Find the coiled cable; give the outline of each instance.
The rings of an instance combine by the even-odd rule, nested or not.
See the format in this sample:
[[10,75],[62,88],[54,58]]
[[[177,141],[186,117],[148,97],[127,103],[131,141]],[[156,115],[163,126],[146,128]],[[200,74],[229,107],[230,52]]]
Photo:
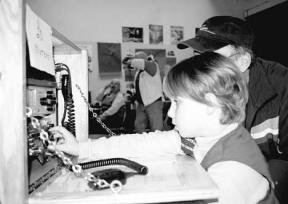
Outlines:
[[76,131],[75,120],[75,111],[74,106],[75,108],[73,98],[69,98],[65,103],[65,108],[64,112],[66,112],[67,110],[68,120],[62,124],[63,126],[75,136],[76,132],[75,129]]
[[96,167],[112,165],[123,165],[132,169],[136,171],[138,174],[145,175],[148,173],[148,169],[147,167],[136,162],[132,161],[128,159],[122,158],[112,158],[108,159],[105,159],[94,161],[79,163],[83,170],[92,168]]
[[[69,74],[62,75],[61,80],[62,87],[61,88],[63,96],[65,102],[64,105],[64,109],[62,118],[61,122],[62,126],[63,126],[75,136],[76,132],[75,115],[75,109],[73,97],[72,92],[72,84],[71,75],[69,67],[65,64],[61,63],[57,63],[56,65],[55,63],[56,68],[55,71],[58,72],[65,71]],[[67,122],[66,120],[65,122],[66,116],[66,112],[68,116]]]

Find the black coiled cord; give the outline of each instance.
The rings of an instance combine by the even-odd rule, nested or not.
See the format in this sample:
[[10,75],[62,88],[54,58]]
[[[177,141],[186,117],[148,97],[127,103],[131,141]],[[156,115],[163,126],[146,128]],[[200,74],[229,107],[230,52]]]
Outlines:
[[[62,92],[64,100],[65,101],[63,114],[61,122],[62,126],[63,126],[75,136],[76,134],[75,114],[75,109],[73,97],[72,92],[72,84],[71,75],[69,67],[65,64],[61,63],[57,63],[56,65],[55,63],[56,68],[55,71],[58,72],[65,71],[69,74],[67,75],[62,75],[61,81],[62,85]],[[66,116],[66,113],[67,111],[68,119],[69,120],[65,121]]]
[[148,173],[148,168],[145,166],[133,161],[123,158],[112,158],[108,159],[104,159],[95,161],[81,163],[77,164],[81,166],[83,170],[92,168],[96,167],[112,165],[123,165],[132,169],[136,171],[138,174],[145,175]]
[[75,136],[76,133],[75,132],[76,128],[75,123],[75,116],[74,103],[73,98],[69,98],[66,102],[65,105],[65,110],[64,111],[65,113],[67,109],[67,111],[68,119],[65,123],[64,121],[64,127],[69,131]]

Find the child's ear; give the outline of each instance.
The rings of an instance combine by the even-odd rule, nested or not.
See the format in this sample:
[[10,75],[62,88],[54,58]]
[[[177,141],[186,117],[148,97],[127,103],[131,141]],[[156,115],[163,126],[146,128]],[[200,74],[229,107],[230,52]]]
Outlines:
[[219,104],[217,99],[215,95],[212,93],[206,93],[205,95],[205,99],[210,102],[211,105],[207,105],[207,113],[210,115],[214,113],[216,112],[214,111],[216,111]]
[[243,55],[242,53],[240,59],[239,57],[236,64],[238,65],[241,72],[242,72],[246,71],[249,67],[251,63],[252,59],[250,53],[246,52]]

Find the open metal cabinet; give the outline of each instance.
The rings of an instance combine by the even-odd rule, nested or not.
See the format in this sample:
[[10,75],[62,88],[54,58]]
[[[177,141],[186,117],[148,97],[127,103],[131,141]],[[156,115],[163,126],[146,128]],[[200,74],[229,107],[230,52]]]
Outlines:
[[[0,110],[1,114],[0,129],[0,204],[9,204],[30,203],[30,197],[28,191],[29,182],[28,175],[28,157],[27,124],[26,112],[27,100],[27,77],[26,72],[27,68],[26,63],[26,32],[25,28],[26,18],[26,0],[2,0],[0,3],[0,45]],[[82,50],[60,33],[52,27],[53,38],[52,36],[55,63],[64,63],[70,67],[75,107],[75,113],[76,135],[77,139],[82,141],[88,139],[88,112],[87,105],[82,97],[88,97],[88,59],[86,50]],[[83,95],[75,88],[77,83],[81,88]],[[57,106],[62,106],[61,97],[56,97],[59,101]],[[59,116],[63,110],[60,107],[56,111]]]

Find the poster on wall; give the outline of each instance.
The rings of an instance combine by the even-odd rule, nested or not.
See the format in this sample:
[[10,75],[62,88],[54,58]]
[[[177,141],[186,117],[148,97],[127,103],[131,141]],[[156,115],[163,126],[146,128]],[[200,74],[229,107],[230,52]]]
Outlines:
[[52,31],[51,27],[34,13],[28,5],[26,5],[26,31],[29,51],[29,55],[30,61],[31,66],[38,69],[42,71],[44,71],[52,75],[56,74],[55,73],[55,69],[53,60],[52,39]]
[[168,66],[172,68],[175,64],[176,66],[176,57],[167,57],[166,60],[166,65],[170,65]]
[[169,50],[168,52],[167,50],[167,57],[175,57],[175,52],[173,50]]
[[120,43],[97,43],[98,49],[98,55],[99,71],[99,75],[121,75],[121,50]]
[[183,40],[184,36],[184,30],[183,26],[170,26],[170,30],[171,34],[170,33],[171,40],[171,44],[176,44]]
[[139,27],[122,27],[122,41],[125,42],[136,42],[143,43],[143,28]]
[[163,26],[161,25],[149,25],[149,40],[150,44],[163,44]]

